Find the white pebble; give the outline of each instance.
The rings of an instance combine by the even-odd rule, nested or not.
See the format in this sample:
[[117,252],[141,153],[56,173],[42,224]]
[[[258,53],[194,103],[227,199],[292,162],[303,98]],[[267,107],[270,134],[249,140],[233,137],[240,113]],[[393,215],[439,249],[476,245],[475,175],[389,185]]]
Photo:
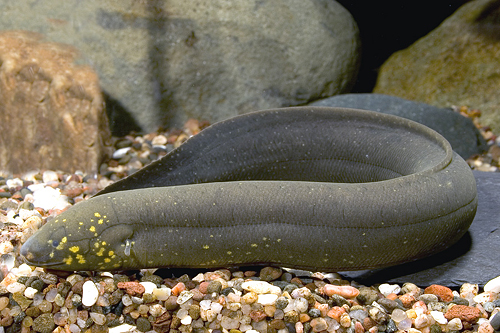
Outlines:
[[130,147],[126,147],[124,148],[117,149],[113,154],[112,157],[114,159],[120,159],[124,157],[132,148]]
[[0,243],[0,254],[6,254],[12,252],[14,248],[11,242],[9,241],[4,241]]
[[27,287],[23,284],[17,282],[13,282],[6,287],[7,291],[13,294],[19,292],[23,292],[26,288]]
[[146,282],[140,282],[140,284],[144,286],[145,290],[144,293],[151,294],[152,294],[155,289],[157,289],[156,284],[153,283],[148,281],[144,281]]
[[167,287],[163,286],[160,288],[154,289],[153,291],[153,295],[155,295],[158,300],[163,301],[167,299],[168,299],[169,296],[171,296],[171,289]]
[[204,281],[204,274],[202,273],[200,273],[191,280],[196,281],[200,283]]
[[126,294],[122,296],[122,302],[125,306],[129,306],[133,304],[133,302],[130,295]]
[[430,314],[433,318],[438,324],[442,324],[443,325],[448,323],[448,320],[444,317],[444,313],[440,311],[430,311]]
[[278,297],[278,295],[274,294],[261,294],[257,296],[259,297],[258,298],[257,302],[263,305],[274,305],[276,300]]
[[38,211],[34,209],[30,210],[26,209],[19,209],[19,215],[23,220],[27,220],[29,218],[33,216],[41,217],[41,215]]
[[153,146],[162,145],[166,145],[168,140],[167,139],[164,135],[156,135],[152,140],[152,142],[151,142]]
[[39,291],[31,287],[27,287],[24,292],[24,296],[30,299],[33,299],[35,295],[35,294]]
[[500,276],[497,277],[487,282],[484,287],[484,291],[486,292],[491,291],[491,292],[500,293]]
[[390,284],[384,283],[379,286],[379,291],[385,296],[387,296],[392,293],[397,294],[398,294],[401,292],[401,288],[399,285],[395,284]]
[[202,310],[208,310],[212,307],[211,306],[212,301],[210,300],[203,300],[199,302],[199,305]]
[[279,295],[281,294],[281,290],[279,287],[275,286],[263,281],[245,281],[247,282],[243,282],[241,286],[244,290],[256,292],[254,293],[259,294],[263,294],[270,293]]
[[99,294],[99,292],[94,282],[90,281],[86,281],[83,285],[82,302],[83,306],[93,306],[96,302],[98,298]]
[[48,171],[43,172],[42,179],[43,183],[58,182],[58,174],[55,172],[50,170],[46,170]]
[[22,180],[18,178],[13,178],[15,179],[10,179],[6,180],[6,185],[10,188],[22,187],[23,186],[23,182]]
[[[61,194],[60,189],[55,189],[51,187],[47,187],[40,184],[35,184],[27,187],[33,192],[33,195],[35,200],[33,203],[35,207],[41,208],[47,211],[51,209],[56,209],[61,210],[65,208],[70,205],[66,196]],[[41,187],[38,185],[42,185]]]
[[213,302],[211,305],[211,310],[215,312],[216,313],[220,313],[222,310],[223,306],[219,303]]
[[463,326],[460,318],[454,318],[450,320],[447,325],[448,330],[461,330]]

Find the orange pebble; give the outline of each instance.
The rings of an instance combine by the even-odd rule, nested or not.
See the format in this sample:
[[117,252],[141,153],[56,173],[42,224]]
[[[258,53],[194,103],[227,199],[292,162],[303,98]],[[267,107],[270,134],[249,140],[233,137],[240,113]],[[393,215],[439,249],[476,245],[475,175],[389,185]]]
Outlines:
[[340,317],[341,317],[343,313],[346,313],[345,309],[343,307],[335,306],[328,311],[327,316],[334,319],[338,322],[340,321]]
[[320,288],[320,292],[329,296],[336,294],[346,298],[353,298],[359,295],[359,291],[357,288],[350,286],[340,286],[328,284],[327,283],[324,287]]
[[386,298],[392,300],[396,300],[398,297],[398,295],[394,293],[391,293],[387,295]]
[[186,288],[184,284],[185,283],[179,282],[172,288],[172,294],[176,296],[180,295],[180,293],[186,289]]

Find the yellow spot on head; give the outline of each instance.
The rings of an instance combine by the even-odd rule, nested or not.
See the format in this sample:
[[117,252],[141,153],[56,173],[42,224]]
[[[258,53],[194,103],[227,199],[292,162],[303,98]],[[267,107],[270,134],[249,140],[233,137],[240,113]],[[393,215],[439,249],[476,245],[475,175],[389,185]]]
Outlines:
[[79,247],[77,246],[73,246],[69,248],[70,251],[74,253],[77,253],[79,251]]
[[109,258],[105,258],[104,261],[106,263],[110,263],[111,261],[111,259]]
[[103,224],[104,220],[103,219],[99,219],[98,222],[98,224]]
[[94,215],[95,217],[99,217],[100,219],[101,215],[97,212],[95,212]]
[[94,226],[92,226],[88,229],[92,232],[95,232],[96,231]]
[[252,246],[250,247],[258,247],[258,244],[254,243],[250,245]]
[[66,243],[67,241],[67,237],[63,237],[61,240],[61,243]]
[[108,257],[109,255],[110,257],[114,255],[114,251],[109,251],[108,253]]
[[95,242],[94,245],[95,248],[99,248],[99,242]]
[[209,245],[203,245],[203,249],[207,250],[208,248],[209,250]]
[[107,245],[106,241],[102,241],[102,243],[100,243],[104,246]]
[[95,254],[98,256],[102,256],[105,250],[105,248],[100,248],[98,252]]
[[63,260],[66,265],[70,265],[72,263],[73,259],[71,256],[69,256],[63,259]]
[[81,222],[77,222],[80,224],[78,225],[83,225],[85,223]]
[[85,258],[80,254],[78,254],[76,255],[76,259],[77,259],[79,264],[85,264],[86,262]]

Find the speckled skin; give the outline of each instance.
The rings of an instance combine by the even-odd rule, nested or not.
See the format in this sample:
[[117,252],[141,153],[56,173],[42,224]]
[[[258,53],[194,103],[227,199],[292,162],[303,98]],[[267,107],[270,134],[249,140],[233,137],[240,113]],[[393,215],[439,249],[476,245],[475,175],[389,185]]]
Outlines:
[[447,141],[429,128],[405,119],[373,112],[338,108],[301,107],[255,112],[214,124],[168,155],[131,176],[108,187],[86,202],[79,203],[44,226],[22,246],[21,252],[30,264],[62,270],[110,270],[155,267],[218,267],[232,265],[267,264],[327,271],[352,270],[387,266],[418,259],[445,249],[459,239],[467,230],[475,214],[477,203],[475,180],[468,166],[451,148]]

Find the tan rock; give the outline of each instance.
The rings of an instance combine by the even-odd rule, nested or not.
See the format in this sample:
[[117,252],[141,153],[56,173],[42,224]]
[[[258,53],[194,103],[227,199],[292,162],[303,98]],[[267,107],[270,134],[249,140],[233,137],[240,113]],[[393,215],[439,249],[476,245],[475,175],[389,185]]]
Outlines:
[[392,55],[381,67],[374,92],[391,95],[443,107],[466,105],[482,111],[481,123],[489,126],[496,131],[500,130],[500,111],[498,107],[500,103],[500,64],[497,59],[500,52],[500,24],[499,20],[500,8],[496,0],[477,0],[466,3],[436,29],[407,48]]
[[34,33],[18,31],[9,31],[0,33],[0,171],[14,174],[41,169],[50,169],[71,172],[81,170],[88,173],[97,172],[100,164],[108,153],[110,142],[110,133],[97,74],[90,68],[72,64],[77,52],[68,46],[41,41],[43,36]]

